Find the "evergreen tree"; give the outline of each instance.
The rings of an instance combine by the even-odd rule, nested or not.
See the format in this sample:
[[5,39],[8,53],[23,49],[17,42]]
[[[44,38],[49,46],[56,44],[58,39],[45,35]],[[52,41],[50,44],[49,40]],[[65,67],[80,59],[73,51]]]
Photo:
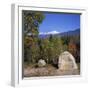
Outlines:
[[44,18],[44,15],[40,12],[23,10],[22,12],[23,14],[22,13],[23,17],[24,32],[24,42],[25,40],[24,45],[24,51],[25,55],[24,53],[24,58],[26,61],[33,62],[33,63],[37,61],[36,60],[39,56],[38,52],[39,53],[38,39],[39,29],[38,31],[39,27],[39,26],[42,22]]

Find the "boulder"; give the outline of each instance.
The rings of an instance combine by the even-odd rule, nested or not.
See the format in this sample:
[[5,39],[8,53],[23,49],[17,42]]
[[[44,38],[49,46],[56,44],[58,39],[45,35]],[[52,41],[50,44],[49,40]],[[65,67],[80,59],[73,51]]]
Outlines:
[[38,61],[38,66],[40,67],[44,67],[46,64],[45,60],[41,59]]
[[77,64],[76,64],[74,56],[69,52],[68,51],[64,51],[64,52],[60,54],[58,62],[58,68],[61,70],[69,70],[78,69]]

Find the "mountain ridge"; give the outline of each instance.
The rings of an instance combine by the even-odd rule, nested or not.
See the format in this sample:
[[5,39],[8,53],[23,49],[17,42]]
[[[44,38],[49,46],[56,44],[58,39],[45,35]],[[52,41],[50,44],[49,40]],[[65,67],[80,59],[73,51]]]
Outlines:
[[66,32],[64,32],[56,34],[40,34],[39,37],[42,38],[48,38],[50,35],[55,36],[61,37],[66,36],[71,36],[80,35],[80,28],[76,29],[72,31],[73,30]]

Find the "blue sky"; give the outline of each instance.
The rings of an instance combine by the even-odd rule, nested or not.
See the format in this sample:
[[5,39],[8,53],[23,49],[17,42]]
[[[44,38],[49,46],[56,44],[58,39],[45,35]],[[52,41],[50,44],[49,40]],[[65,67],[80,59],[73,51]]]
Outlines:
[[59,13],[44,13],[45,17],[45,18],[42,23],[43,24],[40,24],[39,30],[40,34],[45,34],[54,33],[58,33],[65,32],[77,29],[78,28],[80,28],[80,15],[78,14],[73,14]]

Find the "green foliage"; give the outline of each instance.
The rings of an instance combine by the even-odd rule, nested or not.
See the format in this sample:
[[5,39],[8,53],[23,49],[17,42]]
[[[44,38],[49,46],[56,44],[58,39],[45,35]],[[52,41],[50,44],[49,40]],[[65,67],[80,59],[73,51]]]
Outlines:
[[24,60],[30,62],[35,63],[39,57],[39,53],[40,51],[38,43],[39,37],[38,39],[39,30],[38,29],[41,22],[42,24],[43,18],[44,20],[44,15],[40,12],[35,12],[23,10],[22,14],[23,16],[22,15],[23,19],[24,24],[23,22],[24,28]]
[[40,12],[38,12],[34,11],[36,12],[32,11],[34,12],[30,11],[23,10],[23,16],[24,28],[24,32],[26,36],[28,33],[32,35],[33,36],[34,36],[38,35],[38,31],[39,33],[38,29],[40,22],[41,24],[44,18],[45,18],[43,14]]
[[44,59],[44,61],[45,59],[47,63],[50,63],[57,58],[58,58],[58,57],[60,54],[62,50],[62,42],[60,38],[61,37],[53,37],[51,34],[49,38],[42,39],[41,38],[39,42],[40,50],[40,58]]
[[51,59],[52,60],[58,58],[58,57],[60,54],[62,50],[62,42],[60,38],[61,37],[53,37],[51,38],[50,36],[50,51],[51,57],[50,55]]

